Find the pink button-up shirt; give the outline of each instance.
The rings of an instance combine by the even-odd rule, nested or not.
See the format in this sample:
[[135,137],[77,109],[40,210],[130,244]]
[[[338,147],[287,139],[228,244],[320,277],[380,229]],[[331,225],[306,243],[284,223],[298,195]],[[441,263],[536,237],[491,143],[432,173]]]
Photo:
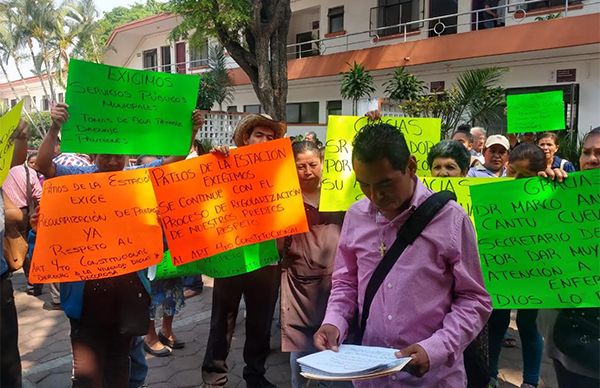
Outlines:
[[[430,371],[420,379],[402,371],[390,377],[354,383],[358,387],[466,387],[466,380],[462,352],[482,329],[491,311],[490,297],[484,287],[473,226],[465,211],[452,200],[436,216],[412,245],[408,246],[389,273],[374,298],[363,339],[363,344],[401,349],[417,342],[427,352],[430,362]],[[432,194],[416,177],[416,187],[409,208],[390,221],[377,212],[368,199],[363,199],[354,204],[346,214],[337,251],[332,289],[324,322],[338,327],[342,341],[347,335],[349,321],[353,318],[356,307],[361,311],[368,282],[382,257],[379,248],[383,242],[387,248],[392,245],[400,227],[421,203]]]

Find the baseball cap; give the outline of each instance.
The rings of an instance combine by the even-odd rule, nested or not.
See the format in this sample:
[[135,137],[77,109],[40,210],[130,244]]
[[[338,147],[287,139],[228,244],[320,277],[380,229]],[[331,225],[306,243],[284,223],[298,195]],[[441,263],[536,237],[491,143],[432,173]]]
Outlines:
[[485,143],[485,148],[489,148],[493,145],[497,144],[501,145],[508,150],[510,149],[510,145],[509,141],[505,136],[501,135],[489,135]]

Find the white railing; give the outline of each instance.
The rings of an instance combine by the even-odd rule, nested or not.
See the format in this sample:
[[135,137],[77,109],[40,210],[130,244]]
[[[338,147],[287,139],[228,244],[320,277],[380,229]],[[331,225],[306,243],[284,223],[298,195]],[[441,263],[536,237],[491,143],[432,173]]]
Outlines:
[[219,112],[211,111],[206,116],[204,125],[198,132],[196,138],[202,140],[209,140],[214,145],[233,145],[233,134],[236,127],[239,122],[248,113],[241,113]]
[[[548,0],[525,0],[521,1],[509,0],[506,4],[488,8],[497,15],[503,15],[485,20],[486,26],[481,16],[483,9],[455,13],[416,20],[408,22],[374,28],[360,32],[350,33],[341,36],[317,39],[310,41],[288,45],[288,59],[292,59],[307,52],[314,56],[315,47],[320,55],[330,52],[338,52],[359,49],[371,46],[378,43],[383,39],[396,39],[406,41],[415,34],[420,35],[414,39],[422,39],[431,35],[439,36],[455,28],[457,33],[467,32],[486,28],[488,23],[493,23],[492,28],[504,25],[512,25],[524,22],[534,22],[540,11],[552,11],[549,13],[560,13],[559,17],[568,17],[570,7],[581,5],[587,7],[600,4],[600,0],[588,1],[584,0],[576,2],[565,0],[564,6],[527,10],[531,5],[540,4],[548,4]],[[395,28],[400,32],[391,36],[385,32]],[[303,51],[302,46],[311,48]],[[375,24],[371,20],[371,25]]]

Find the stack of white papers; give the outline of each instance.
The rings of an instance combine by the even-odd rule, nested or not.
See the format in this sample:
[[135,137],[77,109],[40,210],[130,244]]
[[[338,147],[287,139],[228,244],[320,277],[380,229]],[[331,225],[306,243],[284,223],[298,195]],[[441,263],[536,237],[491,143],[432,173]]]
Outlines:
[[305,378],[328,380],[349,380],[379,377],[394,373],[399,371],[411,360],[410,357],[398,358],[394,354],[399,350],[379,347],[352,345],[341,345],[338,352],[334,352],[330,350],[323,351],[306,356],[297,360],[301,368],[301,373]]

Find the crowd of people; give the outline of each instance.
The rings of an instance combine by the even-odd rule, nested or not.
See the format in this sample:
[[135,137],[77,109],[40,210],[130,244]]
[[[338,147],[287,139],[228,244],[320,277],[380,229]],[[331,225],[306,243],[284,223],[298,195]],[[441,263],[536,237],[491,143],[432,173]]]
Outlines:
[[[293,140],[293,150],[309,231],[277,240],[281,261],[242,275],[214,280],[210,328],[202,368],[203,385],[209,387],[224,386],[228,381],[228,356],[242,297],[246,305],[243,379],[248,387],[276,387],[265,376],[273,318],[280,297],[281,350],[290,353],[291,387],[306,387],[296,359],[320,350],[335,350],[345,342],[399,349],[398,355],[412,358],[405,371],[377,379],[353,382],[355,387],[498,387],[498,361],[510,319],[510,310],[494,309],[484,285],[473,224],[466,213],[456,202],[430,192],[417,175],[417,162],[400,130],[373,115],[353,140],[352,162],[357,182],[365,196],[345,212],[319,213],[320,189],[324,151],[314,132]],[[69,320],[73,362],[72,387],[143,387],[148,370],[144,352],[160,358],[186,346],[173,332],[173,321],[188,297],[203,290],[199,277],[149,281],[145,270],[111,278],[51,285],[50,309],[62,309]],[[52,125],[37,152],[27,156],[26,124],[21,123],[14,137],[13,167],[2,187],[3,231],[17,225],[28,236],[29,250],[24,268],[28,272],[37,229],[37,205],[41,198],[43,180],[61,176],[154,167],[183,160],[186,156],[158,158],[142,155],[131,165],[128,156],[107,154],[85,155],[60,153],[60,129],[68,117],[68,106],[60,103],[51,109]],[[433,177],[497,177],[567,179],[575,164],[558,157],[559,140],[555,133],[525,134],[520,138],[486,134],[484,128],[462,125],[447,139],[433,146],[427,158]],[[556,346],[555,311],[517,310],[517,325],[523,352],[523,388],[538,387],[544,342],[555,367],[559,387],[599,387],[598,368],[591,368]],[[1,288],[1,356],[0,387],[21,387],[21,370],[18,346],[18,325],[9,269],[4,258],[0,259]],[[233,138],[238,148],[285,137],[286,125],[265,115],[249,114],[237,125]],[[600,127],[589,132],[582,141],[579,170],[600,168]],[[228,159],[230,148],[222,145],[207,151],[194,139],[203,122],[203,112],[194,111],[190,158],[209,152]],[[28,284],[28,293],[37,296],[42,292],[40,284]],[[319,386],[342,387],[349,384],[318,382]],[[158,331],[154,321],[157,317],[163,318]],[[586,312],[597,315],[597,308]]]

